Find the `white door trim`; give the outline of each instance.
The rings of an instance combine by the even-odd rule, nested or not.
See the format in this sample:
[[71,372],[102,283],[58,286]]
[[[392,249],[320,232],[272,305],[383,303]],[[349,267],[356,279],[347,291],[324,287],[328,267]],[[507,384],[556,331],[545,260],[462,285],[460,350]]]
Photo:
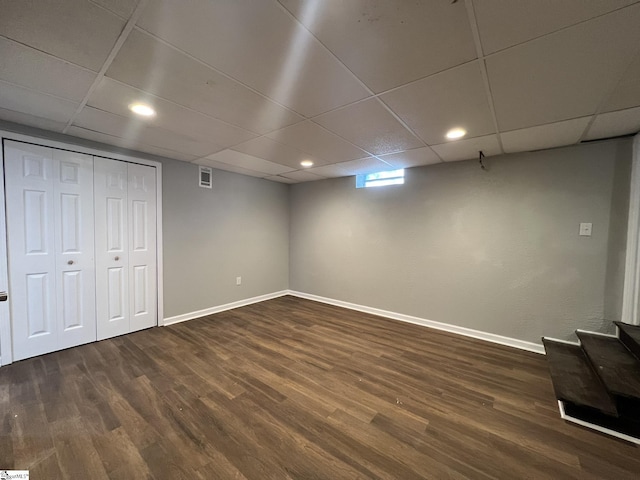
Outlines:
[[[155,167],[157,184],[156,195],[157,221],[156,225],[157,245],[157,284],[158,290],[157,305],[158,325],[163,325],[164,314],[163,307],[163,261],[162,248],[163,244],[162,233],[162,166],[160,162],[140,158],[133,155],[126,155],[53,140],[4,130],[0,130],[0,141],[9,140],[21,141],[38,145],[81,153]],[[6,218],[4,191],[4,150],[0,147],[0,190],[0,290],[4,291],[8,288],[7,269]],[[9,302],[0,302],[0,365],[5,365],[13,362],[11,322],[9,314],[9,308],[11,297],[9,293]]]
[[[0,291],[4,291],[8,292],[7,245],[5,200],[4,185],[4,150],[0,144],[0,249]],[[0,366],[8,364],[12,362],[12,335],[10,323],[9,305],[10,297],[8,302],[0,302]]]
[[625,272],[623,295],[622,322],[640,326],[640,219],[640,133],[634,136],[633,146],[631,180],[629,207],[628,227],[626,251]]

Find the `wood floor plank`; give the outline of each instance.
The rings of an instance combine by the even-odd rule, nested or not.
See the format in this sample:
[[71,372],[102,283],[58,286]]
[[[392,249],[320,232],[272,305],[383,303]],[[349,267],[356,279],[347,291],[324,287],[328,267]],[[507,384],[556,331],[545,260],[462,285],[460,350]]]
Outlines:
[[83,421],[78,418],[65,420],[53,423],[50,430],[58,459],[59,466],[64,478],[89,478],[99,480],[108,479],[108,475],[92,442],[90,434],[85,430]]
[[92,438],[93,445],[99,456],[105,470],[110,478],[147,478],[151,475],[149,469],[123,427],[119,427],[111,431],[101,435],[93,435]]
[[544,356],[293,297],[283,297],[163,328],[156,328],[26,360],[0,368],[0,468],[31,469],[33,478],[148,479],[380,479],[578,479],[639,478],[640,456],[635,446],[560,420]]
[[64,477],[59,465],[59,461],[55,449],[34,464],[30,465],[29,470],[31,478],[50,479],[56,479]]

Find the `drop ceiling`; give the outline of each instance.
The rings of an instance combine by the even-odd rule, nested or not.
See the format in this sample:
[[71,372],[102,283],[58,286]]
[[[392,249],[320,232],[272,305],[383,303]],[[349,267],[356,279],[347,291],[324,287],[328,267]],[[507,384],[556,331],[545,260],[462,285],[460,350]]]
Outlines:
[[[62,2],[0,0],[0,119],[130,149],[286,183],[294,183],[375,171],[476,158],[479,150],[491,155],[549,148],[640,132],[640,1],[620,0],[542,2],[538,0],[387,0],[66,0]],[[150,119],[139,119],[127,109],[133,101],[151,104],[158,114]],[[448,141],[444,134],[453,127],[463,127],[468,133],[462,140]],[[301,160],[313,160],[314,166],[304,170]]]

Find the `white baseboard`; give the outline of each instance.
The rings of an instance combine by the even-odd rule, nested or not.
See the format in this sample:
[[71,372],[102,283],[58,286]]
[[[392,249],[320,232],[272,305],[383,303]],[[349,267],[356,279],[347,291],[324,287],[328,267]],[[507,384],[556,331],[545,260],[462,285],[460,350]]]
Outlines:
[[165,318],[163,322],[163,326],[166,326],[221,312],[245,306],[280,297],[289,294],[289,290],[282,290],[284,291],[275,292],[241,300],[201,310],[178,315],[176,316]]
[[467,328],[384,310],[320,296],[292,290],[284,290],[258,296],[171,317],[165,318],[162,325],[166,326],[225,311],[284,296],[289,295],[375,315],[391,319],[419,325],[503,345],[544,355],[544,347],[539,344]]
[[412,316],[365,306],[319,296],[297,291],[289,290],[288,294],[294,296],[358,311],[431,328],[478,339],[536,353],[541,354],[545,353],[543,345],[490,333],[444,323],[434,321]]
[[558,400],[559,409],[561,418],[567,421],[607,434],[635,444],[640,446],[640,439],[599,425],[576,418],[566,414],[563,401]]
[[577,346],[581,346],[580,342],[576,342],[550,337],[545,336],[544,339],[557,343],[560,343],[568,345]]

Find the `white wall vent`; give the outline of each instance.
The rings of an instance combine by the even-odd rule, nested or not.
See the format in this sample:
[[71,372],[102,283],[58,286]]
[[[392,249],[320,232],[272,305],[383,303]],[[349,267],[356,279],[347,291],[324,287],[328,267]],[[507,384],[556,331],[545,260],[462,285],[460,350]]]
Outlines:
[[199,166],[199,186],[203,188],[207,188],[212,189],[212,168],[204,166]]

